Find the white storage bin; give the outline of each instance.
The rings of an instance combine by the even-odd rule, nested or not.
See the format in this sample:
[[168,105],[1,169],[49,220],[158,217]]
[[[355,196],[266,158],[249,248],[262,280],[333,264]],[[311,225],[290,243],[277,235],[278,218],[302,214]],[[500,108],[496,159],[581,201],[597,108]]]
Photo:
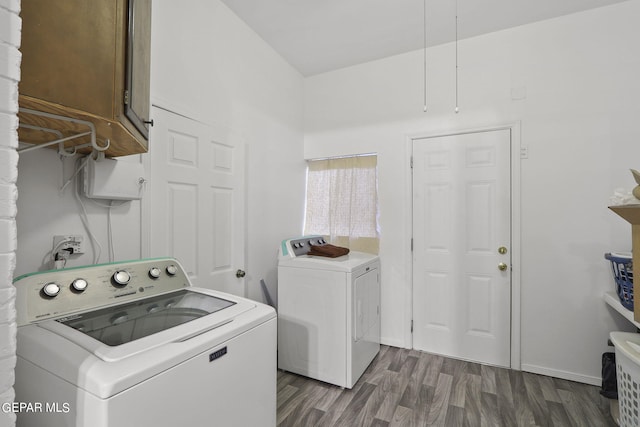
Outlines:
[[618,391],[620,426],[625,427],[640,427],[640,334],[636,333],[614,332],[610,332],[610,338],[615,347],[616,363],[616,371]]

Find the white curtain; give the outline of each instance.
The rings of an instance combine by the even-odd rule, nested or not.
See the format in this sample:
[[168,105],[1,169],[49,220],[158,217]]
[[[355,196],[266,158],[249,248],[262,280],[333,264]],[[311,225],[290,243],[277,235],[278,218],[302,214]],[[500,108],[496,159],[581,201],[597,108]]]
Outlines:
[[316,234],[325,236],[332,244],[348,247],[353,250],[377,254],[379,249],[377,180],[377,157],[372,155],[308,161],[307,192],[305,223],[304,234]]

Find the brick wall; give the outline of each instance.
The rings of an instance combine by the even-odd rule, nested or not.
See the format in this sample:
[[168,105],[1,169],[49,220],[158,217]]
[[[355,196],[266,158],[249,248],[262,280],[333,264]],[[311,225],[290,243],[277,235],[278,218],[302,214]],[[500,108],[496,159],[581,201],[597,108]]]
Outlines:
[[[16,359],[15,290],[12,284],[13,273],[15,266],[15,255],[17,240],[15,224],[17,191],[16,186],[18,158],[17,149],[18,140],[17,135],[18,82],[20,75],[20,54],[19,50],[21,29],[21,20],[19,16],[20,0],[0,0],[0,404],[14,401],[14,368]],[[0,406],[0,426],[15,426],[15,415],[2,410]]]

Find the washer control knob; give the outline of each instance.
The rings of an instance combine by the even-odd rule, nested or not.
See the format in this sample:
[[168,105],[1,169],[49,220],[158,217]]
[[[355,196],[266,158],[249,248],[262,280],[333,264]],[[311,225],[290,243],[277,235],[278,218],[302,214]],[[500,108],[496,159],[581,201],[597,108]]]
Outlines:
[[85,279],[79,278],[73,281],[71,285],[72,289],[77,292],[81,292],[85,291],[88,285],[88,283]]
[[58,295],[61,289],[59,285],[58,284],[54,282],[50,282],[50,283],[45,284],[43,288],[42,287],[42,292],[47,296],[52,298]]
[[112,277],[114,282],[116,286],[124,286],[128,284],[131,278],[130,274],[127,271],[123,270],[119,270],[114,273]]
[[160,277],[161,273],[161,271],[160,269],[156,267],[152,267],[149,271],[148,273],[149,275],[152,279],[156,279]]
[[178,270],[176,266],[172,264],[172,265],[167,266],[166,269],[167,274],[170,274],[168,275],[173,276],[178,273],[177,272]]

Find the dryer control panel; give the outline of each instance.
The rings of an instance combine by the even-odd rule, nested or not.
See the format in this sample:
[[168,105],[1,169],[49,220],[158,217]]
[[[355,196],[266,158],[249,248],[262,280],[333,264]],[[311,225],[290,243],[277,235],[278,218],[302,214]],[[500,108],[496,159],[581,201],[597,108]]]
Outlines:
[[283,240],[279,252],[280,258],[293,258],[307,254],[312,246],[320,246],[328,244],[323,236],[319,235],[311,235],[309,236],[304,236],[292,239]]
[[185,271],[177,260],[172,258],[159,258],[77,267],[29,274],[18,277],[14,282],[16,289],[17,325],[22,326],[27,324],[68,315],[90,309],[128,302],[144,297],[148,297],[191,286]]

